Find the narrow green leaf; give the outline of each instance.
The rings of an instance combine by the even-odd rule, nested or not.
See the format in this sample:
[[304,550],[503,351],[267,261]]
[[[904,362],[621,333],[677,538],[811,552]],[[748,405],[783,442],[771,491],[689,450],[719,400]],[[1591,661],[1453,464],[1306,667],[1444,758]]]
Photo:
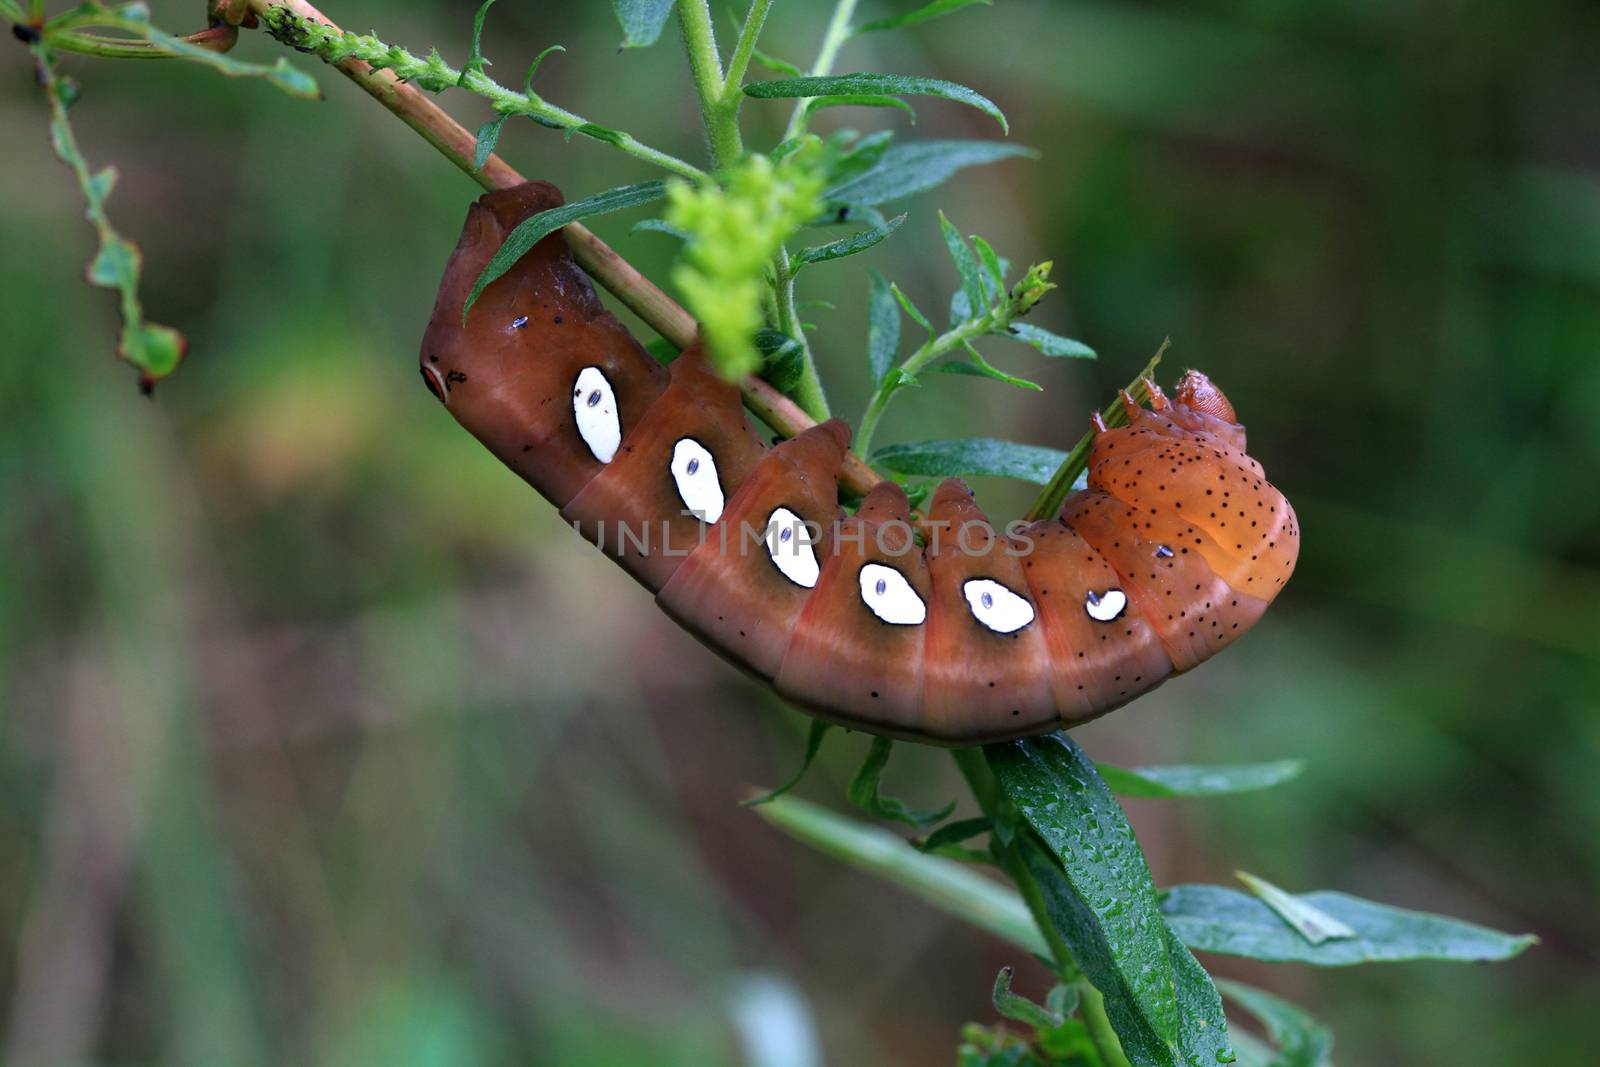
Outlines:
[[1157,897],[1143,853],[1119,805],[1079,746],[1062,731],[1042,738],[986,746],[984,754],[1006,796],[1048,849],[1048,855],[1022,835],[1018,837],[1028,868],[1042,884],[1054,882],[1059,890],[1045,896],[1052,921],[1095,987],[1105,996],[1107,1009],[1130,1057],[1142,1056],[1152,1063],[1166,1063],[1156,1052],[1169,1052],[1179,1033],[1179,1005]]
[[525,254],[542,239],[572,221],[641,205],[660,199],[665,195],[667,184],[663,179],[622,186],[536,214],[525,220],[512,231],[479,276],[466,302],[463,318],[487,286],[502,276]]
[[804,110],[807,120],[818,111],[828,108],[850,106],[887,108],[894,108],[907,112],[914,126],[916,119],[915,110],[906,102],[894,96],[875,94],[849,94],[817,97],[807,101]]
[[968,367],[982,376],[1025,390],[1042,392],[1044,387],[1030,380],[1004,372],[990,364],[970,342],[963,342],[963,346],[970,358],[971,363],[965,364],[954,363],[946,365]]
[[509,115],[502,114],[482,124],[477,133],[473,169],[475,173],[481,171],[488,159],[495,151],[501,130]]
[[938,364],[932,369],[933,373],[980,377],[998,381],[1008,385],[1030,391],[1043,391],[1043,387],[1033,381],[1008,374],[999,370],[986,362],[970,362],[952,361]]
[[1006,966],[999,969],[992,990],[992,1002],[997,1013],[1003,1017],[1042,1030],[1060,1026],[1064,1021],[1063,1016],[1047,1009],[1012,990],[1011,983],[1014,973],[1014,967]]
[[575,135],[582,135],[611,145],[621,145],[625,143],[627,135],[620,131],[590,122],[586,122],[569,128],[565,132],[565,136],[568,141]]
[[956,268],[970,310],[979,313],[986,311],[988,303],[977,260],[971,248],[957,229],[941,211],[939,215],[940,228],[948,252]]
[[812,719],[802,762],[798,770],[788,781],[769,792],[740,802],[748,807],[770,803],[792,790],[806,775],[819,752],[822,742],[828,731],[832,728],[832,724],[820,719]]
[[752,49],[752,57],[757,63],[765,68],[784,75],[793,76],[801,76],[803,72],[800,67],[786,61],[777,58],[758,49]]
[[934,328],[928,319],[903,292],[897,285],[891,283],[890,292],[907,316],[927,331],[931,337],[934,333]]
[[1266,903],[1245,893],[1225,887],[1206,885],[1181,885],[1166,891],[1161,906],[1164,917],[1185,944],[1198,951],[1278,962],[1299,962],[1322,966],[1344,966],[1364,963],[1427,960],[1466,962],[1498,961],[1515,957],[1539,940],[1531,935],[1511,935],[1455,919],[1383,905],[1329,890],[1298,895],[1301,899],[1354,930],[1355,937],[1312,944],[1289,927]]
[[145,42],[138,46],[144,55],[153,53],[182,59],[211,68],[226,76],[260,78],[294,96],[307,99],[321,99],[321,94],[312,76],[291,66],[285,58],[280,57],[270,64],[254,63],[189,42],[155,28],[148,22],[148,11],[137,5],[126,5],[93,20],[96,26],[121,30]]
[[871,270],[868,312],[868,353],[870,382],[875,389],[880,385],[892,365],[899,348],[901,324],[896,299],[886,279],[876,270]]
[[[481,35],[488,11],[497,0],[485,0],[475,12],[471,47],[468,58],[463,66],[457,85],[465,86],[470,75],[476,74],[482,75],[486,64],[481,51]],[[477,169],[481,169],[482,164],[479,162]]]
[[960,844],[980,834],[989,832],[992,828],[991,819],[982,816],[958,820],[943,824],[926,837],[911,842],[914,847],[923,852],[935,852],[946,846]]
[[852,178],[842,180],[827,192],[826,200],[871,206],[896,200],[938,187],[960,170],[1018,157],[1037,158],[1035,150],[1005,142],[946,140],[890,146],[870,169]]
[[1080,342],[1065,338],[1030,324],[1013,323],[1008,329],[997,332],[997,336],[1004,336],[1030,345],[1047,356],[1095,359],[1096,355],[1094,350]]
[[885,737],[874,737],[863,765],[849,786],[847,794],[851,802],[875,817],[897,821],[921,828],[943,821],[955,807],[954,801],[939,810],[923,810],[910,808],[901,800],[881,793],[879,787],[881,777],[892,752],[893,742]]
[[559,52],[563,53],[567,50],[561,44],[556,44],[547,47],[540,52],[531,63],[526,73],[524,81],[524,96],[533,96],[532,84],[536,74],[544,59],[553,53]]
[[1008,124],[1000,110],[987,98],[967,87],[940,79],[879,73],[855,73],[838,75],[806,76],[749,83],[744,88],[744,94],[757,99],[780,99],[862,94],[935,97],[965,104],[981,111],[995,120],[1008,132]]
[[803,249],[796,254],[795,259],[798,263],[809,264],[844,258],[867,250],[889,237],[905,222],[907,215],[903,214],[887,221],[884,226],[859,232],[823,245]]
[[675,0],[613,0],[613,7],[624,34],[622,48],[650,46],[658,40],[664,25],[673,8]]
[[983,277],[985,292],[990,303],[1005,291],[1005,277],[1008,267],[1007,261],[998,255],[988,241],[974,233],[970,238],[984,268]]
[[1302,1009],[1284,1000],[1257,988],[1235,981],[1218,979],[1215,985],[1227,999],[1236,1003],[1261,1022],[1278,1050],[1271,1062],[1271,1067],[1325,1067],[1333,1046],[1333,1035]]
[[1035,484],[1047,482],[1066,454],[1053,449],[988,438],[969,438],[952,440],[933,440],[892,445],[879,450],[871,457],[871,463],[900,474],[939,477],[991,476],[1012,478]]
[[978,4],[988,6],[992,5],[992,0],[932,0],[925,5],[910,12],[875,20],[854,28],[853,35],[889,30],[912,25],[944,16],[966,7]]
[[806,844],[908,890],[943,911],[1037,956],[1048,951],[1023,900],[1011,889],[957,862],[916,852],[898,836],[883,829],[851,819],[791,795],[753,809],[763,819]]
[[777,330],[764,328],[758,331],[753,339],[753,344],[761,359],[761,376],[786,396],[793,396],[805,373],[805,350],[797,340]]
[[1265,903],[1309,943],[1316,945],[1330,940],[1356,937],[1355,931],[1341,921],[1328,915],[1313,905],[1248,872],[1236,871],[1235,875],[1251,892]]
[[[839,186],[871,170],[880,163],[888,151],[894,139],[894,130],[883,130],[856,139],[851,131],[842,131],[830,140],[835,152],[830,169],[830,188]],[[793,142],[797,147],[806,142],[803,137]]]
[[649,232],[655,232],[665,234],[684,241],[689,240],[689,233],[661,218],[652,218],[639,221],[630,229],[630,233]]
[[1265,789],[1294,779],[1303,772],[1304,760],[1282,760],[1262,763],[1230,765],[1183,765],[1149,766],[1126,769],[1104,764],[1097,765],[1100,774],[1113,791],[1123,796],[1151,798],[1211,797]]

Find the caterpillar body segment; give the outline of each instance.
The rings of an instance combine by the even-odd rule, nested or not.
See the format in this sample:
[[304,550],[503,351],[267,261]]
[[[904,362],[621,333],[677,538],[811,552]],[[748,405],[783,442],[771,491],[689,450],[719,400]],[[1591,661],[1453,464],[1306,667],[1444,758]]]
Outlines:
[[1245,434],[1224,394],[1201,373],[1187,372],[1170,398],[1152,387],[1152,409],[1129,404],[1129,423],[1114,430],[1097,423],[1086,489],[1070,496],[1056,518],[1002,531],[984,515],[965,485],[951,478],[937,488],[923,516],[914,516],[900,487],[881,483],[847,516],[838,503],[838,477],[849,447],[849,428],[835,419],[768,449],[744,413],[737,388],[714,377],[697,345],[663,369],[601,304],[558,233],[547,237],[485,291],[463,324],[462,306],[479,273],[518,221],[562,202],[552,185],[532,183],[483,196],[472,208],[446,271],[420,354],[425,381],[462,424],[653,593],[666,612],[703,642],[816,715],[873,733],[949,745],[985,743],[1074,725],[1114,709],[1221,650],[1252,626],[1293,571],[1300,537],[1293,510],[1245,450]]

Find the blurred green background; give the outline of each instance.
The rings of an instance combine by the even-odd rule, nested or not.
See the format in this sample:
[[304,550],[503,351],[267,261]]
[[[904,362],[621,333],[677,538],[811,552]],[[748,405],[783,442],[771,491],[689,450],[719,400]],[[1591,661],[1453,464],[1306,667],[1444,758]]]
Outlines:
[[[77,192],[48,148],[43,104],[20,46],[0,64],[0,707],[0,1057],[7,1065],[80,1064],[807,1064],[756,1055],[740,1028],[809,1027],[829,1065],[950,1063],[961,1022],[991,1019],[989,983],[1019,953],[785,839],[735,803],[747,785],[785,778],[798,760],[807,723],[675,629],[636,587],[452,423],[416,379],[414,350],[474,185],[356,89],[311,61],[328,99],[315,105],[188,66],[67,60],[85,93],[73,116],[90,162],[120,166],[112,216],[145,250],[149,314],[190,334],[190,361],[148,401],[111,357],[115,301],[80,281],[92,245]],[[1495,968],[1417,964],[1328,972],[1204,960],[1304,1003],[1336,1029],[1340,1064],[1590,1064],[1600,996],[1600,145],[1600,8],[1582,0],[1130,3],[1003,0],[906,33],[858,40],[839,67],[943,75],[980,88],[1044,157],[971,172],[917,202],[902,233],[868,257],[810,271],[817,348],[837,409],[855,418],[864,402],[865,266],[876,265],[931,309],[956,285],[938,240],[935,206],[1018,262],[1052,258],[1061,284],[1035,321],[1096,346],[1099,365],[1050,363],[1001,345],[990,358],[1049,385],[1043,397],[949,378],[900,399],[878,442],[983,432],[1067,448],[1097,405],[1170,334],[1166,379],[1193,363],[1223,383],[1306,530],[1300,571],[1263,626],[1230,654],[1078,733],[1094,756],[1122,763],[1310,758],[1305,778],[1272,794],[1129,805],[1159,883],[1229,880],[1239,866],[1296,889],[1328,887],[1540,935],[1544,944]],[[699,160],[698,117],[674,30],[650,51],[620,53],[609,3],[498,5],[484,40],[506,82],[545,44],[567,45],[539,74],[549,99]],[[652,174],[603,146],[521,123],[500,144],[513,164],[578,196]],[[332,18],[461,62],[475,4],[329,0]],[[914,130],[899,113],[827,111],[822,127],[894,125],[906,137],[998,135],[977,112],[922,100]],[[921,804],[956,797],[960,782],[942,753],[900,746],[891,785]],[[808,63],[826,8],[779,2],[763,47]],[[616,215],[595,227],[646,272],[664,279],[673,243]],[[833,737],[803,793],[837,807],[865,741]],[[748,103],[751,143],[770,144],[785,106]],[[1020,512],[1025,487],[979,486],[997,517]],[[159,24],[195,29],[199,3],[154,3]],[[474,129],[487,110],[454,94],[442,102]],[[239,54],[272,59],[279,46],[248,33]],[[867,17],[911,6],[864,2]]]

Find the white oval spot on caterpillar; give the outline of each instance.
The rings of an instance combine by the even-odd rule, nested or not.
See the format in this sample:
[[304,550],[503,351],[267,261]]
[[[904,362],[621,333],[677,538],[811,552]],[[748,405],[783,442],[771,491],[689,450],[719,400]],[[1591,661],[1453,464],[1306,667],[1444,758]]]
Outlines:
[[999,634],[1012,634],[1028,625],[1035,619],[1035,612],[1029,601],[998,582],[988,579],[972,579],[963,583],[963,592],[973,616],[984,626]]
[[880,620],[895,625],[919,625],[926,620],[926,608],[923,601],[904,576],[898,570],[878,563],[867,563],[859,571],[860,592],[863,602]]
[[675,443],[670,468],[680,497],[686,508],[706,523],[713,524],[719,520],[724,508],[725,500],[714,458],[706,448],[693,438],[685,437]]
[[790,509],[778,506],[769,516],[765,541],[772,562],[785,577],[796,584],[809,589],[815,586],[820,573],[820,567],[807,530],[802,519]]
[[1085,610],[1089,617],[1099,622],[1110,622],[1123,613],[1127,604],[1127,597],[1121,590],[1113,588],[1099,594],[1090,589],[1085,598]]
[[603,463],[609,463],[614,457],[621,441],[621,430],[616,401],[610,384],[598,367],[591,366],[581,369],[574,386],[573,407],[578,431],[596,459]]

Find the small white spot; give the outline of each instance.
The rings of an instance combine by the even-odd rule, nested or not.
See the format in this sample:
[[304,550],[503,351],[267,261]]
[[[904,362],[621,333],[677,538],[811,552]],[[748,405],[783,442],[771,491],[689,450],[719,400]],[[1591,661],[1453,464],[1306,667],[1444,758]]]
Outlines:
[[710,452],[696,440],[686,437],[675,443],[670,469],[679,494],[686,508],[708,524],[716,523],[723,512],[725,501],[714,458]]
[[859,579],[862,601],[882,621],[896,625],[919,625],[926,620],[926,608],[924,602],[900,572],[883,564],[869,563],[860,568]]
[[608,464],[614,457],[621,441],[621,430],[616,401],[610,384],[598,367],[591,366],[581,369],[574,386],[573,407],[578,431],[597,460]]
[[820,569],[811,541],[811,536],[800,517],[788,508],[779,507],[772,512],[768,521],[765,539],[771,561],[789,580],[805,588],[814,588],[819,577]]
[[989,579],[973,579],[963,583],[963,593],[975,618],[986,627],[999,634],[1011,634],[1029,625],[1035,618],[1034,609],[1029,602],[1000,583]]
[[1097,594],[1093,589],[1086,594],[1085,609],[1090,618],[1102,622],[1110,622],[1123,613],[1127,604],[1127,597],[1121,590],[1113,588]]

